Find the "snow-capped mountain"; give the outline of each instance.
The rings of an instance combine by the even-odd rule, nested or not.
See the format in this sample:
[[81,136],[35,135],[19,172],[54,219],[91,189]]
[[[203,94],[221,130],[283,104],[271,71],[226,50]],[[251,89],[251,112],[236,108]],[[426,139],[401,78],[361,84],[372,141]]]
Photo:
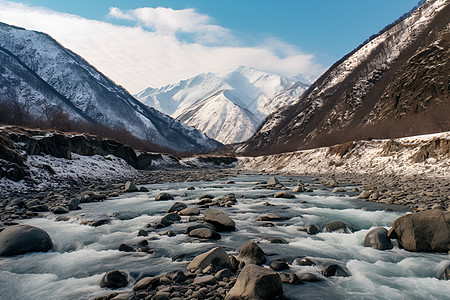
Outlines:
[[12,26],[0,22],[0,101],[7,101],[16,102],[23,106],[33,115],[39,118],[43,116],[44,111],[49,108],[62,108],[73,120],[83,120],[89,123],[100,124],[113,129],[125,129],[138,138],[180,151],[204,152],[216,149],[220,144],[210,139],[194,128],[188,126],[154,109],[143,104],[132,96],[123,88],[117,85],[79,56],[65,48],[56,41],[46,34]]
[[258,154],[291,151],[335,144],[357,139],[378,138],[389,138],[445,131],[450,130],[450,108],[448,80],[450,76],[450,2],[446,0],[422,0],[414,9],[383,29],[333,65],[291,106],[278,110],[268,117],[256,134],[240,150],[249,153]]
[[248,67],[239,67],[238,69],[223,75],[212,73],[201,74],[189,79],[159,88],[147,88],[135,96],[144,103],[161,111],[185,123],[198,129],[210,137],[224,144],[243,142],[253,135],[268,114],[281,107],[292,103],[307,89],[310,83],[306,78],[301,81],[297,79],[287,78]]

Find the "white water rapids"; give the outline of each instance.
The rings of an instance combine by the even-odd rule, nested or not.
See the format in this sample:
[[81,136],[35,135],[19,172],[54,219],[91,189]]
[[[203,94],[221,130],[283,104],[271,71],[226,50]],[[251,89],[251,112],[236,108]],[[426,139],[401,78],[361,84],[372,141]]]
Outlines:
[[[101,289],[98,284],[105,272],[116,269],[128,272],[130,276],[130,283],[124,290],[131,289],[136,279],[144,275],[159,275],[172,270],[185,270],[187,263],[195,256],[219,245],[223,246],[230,254],[236,254],[239,247],[249,241],[260,241],[261,248],[269,255],[268,262],[281,257],[290,262],[290,273],[319,272],[317,268],[291,265],[292,261],[298,257],[307,256],[319,262],[334,262],[344,267],[351,273],[351,277],[333,277],[321,282],[314,282],[297,285],[283,284],[285,295],[291,299],[450,299],[450,281],[439,280],[435,277],[449,257],[445,254],[408,252],[399,248],[395,242],[392,250],[383,251],[363,247],[364,236],[372,228],[378,226],[390,227],[393,220],[407,212],[396,206],[392,212],[385,212],[386,205],[357,200],[354,193],[331,193],[331,189],[316,184],[309,178],[301,178],[305,182],[309,182],[315,191],[311,193],[295,193],[296,199],[286,199],[272,198],[274,191],[263,189],[255,189],[255,183],[270,177],[251,174],[243,174],[232,179],[236,184],[225,184],[230,178],[209,182],[155,184],[146,186],[150,191],[146,193],[132,193],[97,203],[82,204],[82,210],[69,212],[70,221],[58,221],[55,215],[49,214],[42,218],[20,221],[24,223],[39,227],[48,232],[54,242],[54,250],[47,253],[33,253],[12,257],[0,258],[0,299],[87,299],[108,294],[111,290]],[[199,196],[206,193],[217,196],[235,193],[239,203],[230,208],[220,208],[236,222],[237,231],[221,233],[222,240],[203,243],[182,233],[189,224],[186,217],[169,227],[156,230],[147,237],[138,237],[137,233],[149,223],[158,221],[176,200],[193,207]],[[296,229],[314,223],[320,227],[334,220],[342,220],[357,230],[353,233],[322,233],[312,236]],[[154,254],[119,252],[118,248],[121,243],[132,244],[147,238]],[[276,227],[262,227],[256,219],[269,211],[290,219],[278,222]],[[110,224],[94,227],[80,224],[80,220],[114,214],[120,215],[120,219],[114,219]],[[278,176],[278,180],[291,190],[299,178]],[[155,195],[162,191],[175,195],[175,201],[155,201]],[[289,244],[271,244],[262,237],[280,237]],[[174,237],[158,234],[170,230],[178,234]],[[260,194],[267,195],[267,199],[258,198]],[[195,190],[186,190],[190,185],[195,186]],[[277,206],[262,205],[267,201]],[[349,192],[352,187],[344,187]]]

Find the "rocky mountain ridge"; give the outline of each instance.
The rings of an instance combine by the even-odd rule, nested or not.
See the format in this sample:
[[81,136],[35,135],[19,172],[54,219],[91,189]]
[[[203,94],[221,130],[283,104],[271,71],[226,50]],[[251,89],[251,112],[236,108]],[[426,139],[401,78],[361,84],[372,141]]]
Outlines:
[[292,106],[281,109],[269,116],[258,131],[241,150],[248,153],[258,154],[291,151],[329,145],[364,138],[389,138],[450,130],[448,116],[450,112],[448,79],[450,75],[449,25],[450,3],[442,0],[429,0],[412,13],[403,17],[339,61],[320,77]]
[[215,150],[220,144],[208,138],[197,130],[173,119],[166,115],[152,108],[146,106],[129,94],[124,88],[117,85],[82,58],[71,51],[65,48],[47,34],[28,30],[0,23],[0,59],[2,63],[0,69],[0,102],[20,106],[36,118],[45,118],[47,112],[61,109],[68,114],[71,120],[106,126],[112,129],[124,129],[137,138],[179,151],[204,152]]

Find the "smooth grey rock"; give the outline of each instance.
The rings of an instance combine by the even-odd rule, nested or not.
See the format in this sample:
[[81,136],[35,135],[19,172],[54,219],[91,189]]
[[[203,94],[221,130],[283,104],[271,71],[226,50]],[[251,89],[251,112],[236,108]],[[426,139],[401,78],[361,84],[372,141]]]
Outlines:
[[270,268],[276,271],[280,271],[289,269],[289,265],[287,263],[284,259],[278,259],[276,260],[271,262],[270,264]]
[[307,226],[306,230],[307,234],[312,235],[314,235],[320,232],[320,231],[319,227],[314,224],[310,224],[312,225]]
[[274,194],[274,197],[277,198],[295,198],[296,196],[287,192],[281,191],[282,192],[278,192]]
[[47,252],[52,248],[53,244],[51,239],[47,232],[37,227],[26,225],[15,225],[4,228],[4,230],[0,232],[0,256],[10,256],[28,253],[31,252]]
[[145,277],[136,282],[133,288],[134,291],[144,290],[151,289],[155,289],[159,284],[159,277]]
[[326,277],[338,276],[339,277],[346,277],[350,276],[348,272],[342,267],[338,265],[334,264],[329,264],[331,265],[327,265],[322,272],[322,274]]
[[194,207],[188,207],[190,208],[186,208],[178,212],[180,214],[178,215],[187,216],[195,216],[200,214],[200,210],[198,208]]
[[371,247],[375,249],[382,250],[392,249],[393,247],[391,240],[388,237],[388,230],[383,227],[376,227],[368,232],[365,237],[364,242],[364,247]]

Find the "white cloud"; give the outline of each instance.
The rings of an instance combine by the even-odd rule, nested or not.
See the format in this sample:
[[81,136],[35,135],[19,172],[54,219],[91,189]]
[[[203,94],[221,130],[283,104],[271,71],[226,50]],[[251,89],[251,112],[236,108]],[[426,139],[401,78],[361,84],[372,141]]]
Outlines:
[[[136,26],[120,26],[105,22],[86,19],[78,16],[6,1],[0,0],[0,22],[23,27],[48,33],[66,47],[79,54],[117,83],[123,85],[133,94],[149,86],[155,87],[174,82],[205,72],[224,72],[242,65],[249,66],[289,76],[299,74],[318,76],[324,68],[313,61],[315,56],[302,53],[299,49],[276,39],[262,41],[260,46],[254,47],[242,46],[228,29],[216,25],[211,17],[197,13],[194,9],[176,10],[165,8],[140,8],[135,10],[123,11],[117,8],[111,8],[108,17],[136,22]],[[192,41],[179,40],[177,33],[192,34]]]

